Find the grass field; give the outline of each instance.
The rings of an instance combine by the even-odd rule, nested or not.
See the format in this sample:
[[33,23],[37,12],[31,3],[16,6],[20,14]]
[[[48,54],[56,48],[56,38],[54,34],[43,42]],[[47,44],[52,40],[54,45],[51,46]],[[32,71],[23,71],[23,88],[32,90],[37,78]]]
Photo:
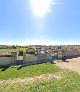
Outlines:
[[[0,92],[80,92],[80,76],[79,74],[75,72],[71,72],[67,70],[62,70],[56,66],[52,64],[48,63],[44,64],[42,64],[30,66],[23,67],[21,70],[17,70],[18,67],[10,67],[6,70],[5,71],[1,71],[2,69],[1,67],[0,71]],[[51,76],[48,76],[52,74],[58,76],[56,77],[60,76],[62,78],[58,79],[57,79],[52,76],[52,78],[48,78],[50,79],[46,78]],[[45,74],[45,76],[40,76],[43,74]],[[34,79],[34,82],[31,81],[33,81]],[[29,82],[30,80],[30,83],[27,82]],[[40,77],[40,81],[39,79]],[[47,74],[49,75],[46,75]],[[36,76],[38,77],[35,77]]]
[[18,50],[16,49],[0,49],[0,54],[7,54],[13,52]]
[[4,80],[18,78],[22,78],[35,76],[48,73],[54,73],[59,71],[59,68],[58,67],[53,65],[49,63],[45,63],[47,64],[43,64],[28,66],[21,68],[23,69],[17,70],[19,67],[20,66],[12,67],[14,68],[10,67],[8,68],[4,71],[3,72],[4,68],[0,68],[0,80]]
[[80,75],[79,75],[76,73],[66,71],[65,73],[64,71],[63,75],[62,73],[63,79],[59,80],[54,79],[42,81],[36,83],[31,85],[25,86],[24,86],[22,90],[24,90],[24,92],[80,92]]
[[18,49],[0,49],[0,54],[4,55],[5,54],[11,54],[9,53],[14,52],[25,49],[27,48],[20,48]]

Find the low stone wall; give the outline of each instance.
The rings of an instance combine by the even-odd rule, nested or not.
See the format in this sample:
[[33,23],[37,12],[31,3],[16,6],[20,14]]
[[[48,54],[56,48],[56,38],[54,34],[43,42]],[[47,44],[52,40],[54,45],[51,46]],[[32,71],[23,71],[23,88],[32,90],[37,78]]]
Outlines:
[[4,66],[9,65],[12,63],[13,63],[11,59],[13,58],[11,57],[0,57],[0,66]]
[[38,60],[38,57],[34,55],[28,54],[27,54],[23,56],[23,63],[29,62],[33,62],[34,60],[34,62]]
[[73,58],[79,56],[80,56],[80,53],[76,50],[67,50],[67,49],[63,51],[62,50],[58,50],[58,59],[62,59],[62,57],[66,56],[66,58]]
[[47,54],[39,54],[37,56],[39,61],[40,60],[47,60],[52,58],[51,55]]
[[52,58],[52,56],[48,54],[37,54],[39,55],[31,54],[24,54],[23,57],[23,64],[25,64],[31,62],[37,63],[38,62],[42,62],[40,63],[50,61]]
[[17,58],[17,53],[16,52],[12,52],[11,55],[0,55],[0,66],[15,65],[17,61],[18,56]]

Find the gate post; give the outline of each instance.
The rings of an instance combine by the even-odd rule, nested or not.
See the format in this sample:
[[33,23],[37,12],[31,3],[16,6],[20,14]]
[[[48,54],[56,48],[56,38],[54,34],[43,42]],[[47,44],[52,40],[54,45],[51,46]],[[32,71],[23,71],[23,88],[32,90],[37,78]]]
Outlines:
[[58,59],[62,59],[62,50],[60,49],[58,49]]
[[18,52],[11,52],[11,60],[13,65],[16,65],[16,63],[18,59]]
[[26,58],[26,52],[23,52],[23,64],[25,64]]

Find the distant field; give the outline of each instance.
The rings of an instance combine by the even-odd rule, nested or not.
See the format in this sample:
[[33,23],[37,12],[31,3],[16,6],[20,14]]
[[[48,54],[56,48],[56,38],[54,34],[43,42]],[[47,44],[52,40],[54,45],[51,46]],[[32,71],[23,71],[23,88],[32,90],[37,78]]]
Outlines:
[[0,49],[0,54],[4,55],[5,54],[10,54],[11,52],[15,52],[26,48],[21,48],[19,49]]

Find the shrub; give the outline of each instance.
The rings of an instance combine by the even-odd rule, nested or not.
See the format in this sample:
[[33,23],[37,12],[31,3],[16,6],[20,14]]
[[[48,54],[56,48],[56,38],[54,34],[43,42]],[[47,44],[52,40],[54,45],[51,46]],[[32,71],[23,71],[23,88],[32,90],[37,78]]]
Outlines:
[[19,50],[19,56],[23,56],[23,53],[27,51],[23,50]]
[[13,44],[12,49],[16,49],[16,46],[14,45]]
[[30,51],[26,50],[26,54],[29,54],[29,52]]
[[31,50],[30,49],[29,54],[34,54],[35,52],[35,50]]

